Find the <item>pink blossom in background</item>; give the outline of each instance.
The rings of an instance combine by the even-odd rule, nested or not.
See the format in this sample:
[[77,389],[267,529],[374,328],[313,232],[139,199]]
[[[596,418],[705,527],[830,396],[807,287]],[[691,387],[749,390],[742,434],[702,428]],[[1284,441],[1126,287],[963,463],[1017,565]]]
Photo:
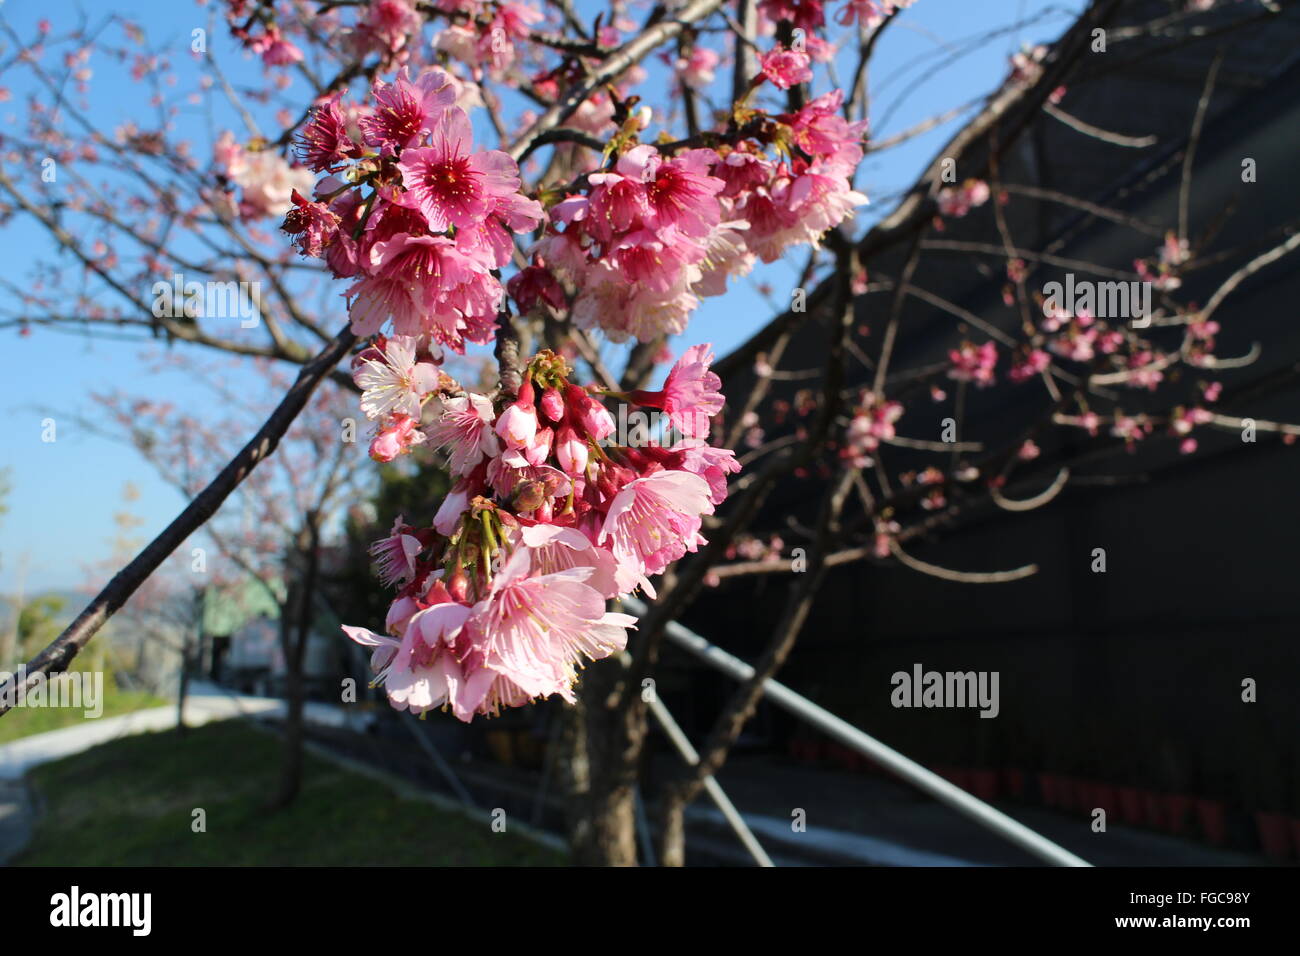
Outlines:
[[949,351],[948,355],[951,366],[947,375],[954,380],[972,382],[981,388],[994,382],[994,370],[997,360],[996,346],[990,341],[978,346],[965,342],[957,349]]
[[810,81],[813,76],[810,66],[810,56],[805,52],[777,46],[765,53],[761,60],[762,74],[779,89],[786,90],[796,85]]
[[696,46],[691,49],[689,58],[678,58],[673,65],[684,85],[693,90],[699,90],[713,83],[715,76],[715,70],[721,59],[718,53],[708,47]]

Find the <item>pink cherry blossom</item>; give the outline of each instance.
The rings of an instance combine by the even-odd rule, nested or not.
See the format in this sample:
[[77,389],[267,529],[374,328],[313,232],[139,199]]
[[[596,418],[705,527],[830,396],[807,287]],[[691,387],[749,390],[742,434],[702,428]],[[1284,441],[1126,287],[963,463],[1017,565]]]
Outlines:
[[[616,173],[595,173],[588,178],[593,188],[582,214],[593,235],[605,241],[618,234],[626,232],[654,218],[644,183],[640,178]],[[649,151],[653,147],[643,147]]]
[[721,382],[717,375],[708,369],[714,358],[711,347],[704,344],[690,347],[668,373],[662,390],[658,392],[636,391],[631,397],[640,404],[661,409],[668,415],[674,427],[684,435],[696,438],[708,438],[710,419],[722,410],[724,399],[720,392]]
[[575,477],[585,474],[590,456],[587,442],[580,438],[570,425],[565,424],[560,427],[555,439],[555,452],[560,467],[567,474]]
[[634,571],[642,587],[654,594],[647,577],[662,573],[668,564],[695,550],[704,540],[699,533],[702,514],[711,514],[714,508],[708,483],[697,475],[684,472],[663,471],[630,482],[620,490],[612,502],[598,536],[598,543],[609,542],[611,550],[625,568],[644,569]]
[[866,127],[866,121],[850,123],[841,116],[844,92],[837,89],[814,99],[796,113],[790,122],[794,142],[810,156],[834,156],[847,146],[860,144]]
[[[509,679],[532,698],[558,694],[570,701],[577,668],[584,658],[599,659],[623,649],[626,643],[626,630],[634,621],[626,615],[606,613],[603,595],[587,583],[595,568],[577,567],[541,575],[531,575],[531,558],[527,550],[517,551],[496,576],[486,597],[475,604],[465,626],[482,651],[485,668]],[[467,697],[465,704],[480,704]]]
[[467,475],[484,460],[499,454],[499,442],[493,430],[494,413],[491,401],[482,395],[470,393],[445,399],[442,404],[442,411],[435,423],[426,430],[435,447],[450,449],[448,465],[452,475]]
[[977,347],[966,341],[959,349],[949,350],[949,359],[952,364],[947,375],[954,380],[973,382],[982,388],[994,382],[994,370],[997,360],[996,346],[991,341]]
[[361,155],[361,148],[351,137],[346,119],[336,99],[329,99],[313,108],[310,121],[303,126],[296,140],[296,150],[304,165],[316,172],[338,170],[344,163]]
[[496,150],[472,152],[472,134],[468,116],[457,107],[441,111],[432,124],[429,146],[405,151],[399,164],[406,192],[403,201],[421,212],[434,232],[444,232],[451,226],[469,228],[483,221],[499,201],[507,200],[520,189],[517,165],[507,154]]
[[389,535],[375,542],[369,550],[374,561],[377,575],[383,584],[390,585],[398,582],[411,580],[415,573],[415,557],[420,551],[422,547],[418,538],[406,532],[414,530],[404,523],[403,518],[399,514]]
[[532,403],[530,395],[526,398],[521,395],[520,399],[506,407],[497,420],[495,427],[496,434],[502,438],[509,449],[527,448],[536,441],[538,430],[538,423],[536,410]]
[[324,203],[307,201],[295,188],[290,195],[292,206],[285,216],[281,229],[287,234],[294,237],[295,244],[303,256],[318,258],[323,257],[328,246],[334,242],[338,235],[341,218]]
[[470,608],[453,601],[448,597],[444,600],[416,613],[410,620],[384,680],[390,702],[397,709],[419,714],[450,703],[462,720],[469,720],[469,714],[458,708],[465,675],[452,648],[470,613]]
[[709,485],[711,502],[716,505],[724,501],[728,494],[727,475],[740,472],[741,466],[732,450],[715,447],[700,439],[694,438],[684,438],[669,450],[682,455],[681,469],[703,478]]
[[433,363],[417,361],[418,340],[409,336],[395,336],[388,338],[383,349],[378,350],[378,357],[366,360],[353,373],[354,382],[362,389],[361,406],[364,413],[371,419],[383,419],[396,412],[418,421],[424,398],[436,389],[438,382],[438,370]]
[[407,453],[412,446],[423,442],[426,436],[416,428],[418,422],[412,417],[400,414],[394,414],[372,442],[369,451],[371,458],[380,462],[391,462],[401,455]]
[[432,133],[435,125],[447,109],[454,106],[456,94],[449,77],[439,69],[425,71],[412,83],[404,71],[391,83],[378,82],[373,89],[375,104],[373,112],[361,119],[359,124],[368,144],[389,153],[406,149]]
[[678,58],[674,64],[675,69],[684,84],[691,89],[699,90],[711,84],[715,78],[714,71],[720,61],[720,56],[716,51],[704,46],[693,46],[689,58]]
[[779,89],[786,90],[796,85],[810,81],[813,75],[810,66],[810,56],[805,52],[777,46],[768,51],[761,59],[762,74]]

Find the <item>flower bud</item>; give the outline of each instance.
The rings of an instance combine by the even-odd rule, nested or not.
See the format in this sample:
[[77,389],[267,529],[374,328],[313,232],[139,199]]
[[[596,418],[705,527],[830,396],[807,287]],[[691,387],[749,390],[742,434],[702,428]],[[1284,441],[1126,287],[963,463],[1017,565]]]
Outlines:
[[557,424],[563,420],[565,408],[562,397],[556,388],[552,387],[546,389],[542,394],[539,406],[542,413],[550,422]]
[[554,434],[553,430],[547,427],[543,427],[538,429],[533,441],[524,451],[525,458],[531,466],[539,466],[545,463],[551,452]]
[[397,414],[392,416],[370,445],[370,458],[380,462],[390,462],[400,455],[406,453],[412,445],[423,442],[426,436],[416,429],[417,421],[406,414]]
[[588,462],[589,451],[586,442],[580,439],[572,428],[566,424],[560,429],[556,438],[555,449],[556,456],[561,468],[568,476],[579,476],[585,472]]
[[546,500],[544,487],[540,482],[528,480],[520,483],[516,490],[515,499],[515,506],[517,510],[526,512],[535,510]]
[[531,445],[536,437],[538,425],[536,411],[531,403],[525,404],[520,400],[507,407],[498,419],[495,428],[496,433],[512,448],[519,448]]
[[612,434],[616,428],[612,415],[582,387],[570,384],[566,392],[568,405],[578,425],[592,438],[598,441]]
[[464,603],[468,600],[469,582],[462,568],[457,567],[452,572],[447,581],[447,589],[452,598],[459,602]]

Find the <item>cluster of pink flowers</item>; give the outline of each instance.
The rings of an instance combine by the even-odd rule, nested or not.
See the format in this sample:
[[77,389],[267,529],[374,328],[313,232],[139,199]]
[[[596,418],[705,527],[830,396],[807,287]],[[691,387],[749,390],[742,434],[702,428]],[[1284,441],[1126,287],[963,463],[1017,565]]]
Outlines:
[[966,216],[972,208],[981,206],[988,200],[990,193],[988,184],[983,180],[969,179],[956,188],[948,186],[940,190],[936,196],[940,214],[948,218],[960,218]]
[[[818,47],[829,46],[813,33],[826,25],[825,0],[760,0],[759,11],[766,22],[760,25],[770,30],[774,23],[786,22],[806,33],[805,42],[809,51],[818,60],[829,59],[834,50],[824,53]],[[858,22],[863,29],[872,30],[897,11],[911,6],[916,0],[848,0],[837,16],[837,22],[847,26]]]
[[1094,317],[1089,310],[1080,308],[1077,314],[1062,310],[1047,315],[1040,327],[1052,336],[1047,346],[1051,352],[1076,362],[1091,362],[1098,353],[1109,355],[1118,351],[1124,345],[1124,335],[1120,330],[1108,328]]
[[1161,291],[1174,291],[1181,287],[1181,279],[1177,276],[1178,269],[1190,259],[1189,242],[1185,239],[1180,239],[1170,231],[1158,251],[1158,263],[1154,271],[1147,259],[1134,259],[1134,268],[1141,281],[1152,283],[1154,288]]
[[516,62],[517,51],[528,37],[533,26],[544,18],[540,10],[521,3],[509,2],[481,4],[473,0],[440,0],[437,6],[447,12],[463,12],[477,15],[460,22],[454,22],[438,33],[435,39],[435,46],[471,69],[477,78],[486,74],[495,79],[505,78]]
[[1124,439],[1129,451],[1133,451],[1137,443],[1151,434],[1155,426],[1147,415],[1129,416],[1117,410],[1112,425],[1110,433],[1116,437]]
[[998,359],[996,346],[991,341],[978,346],[968,342],[963,342],[958,349],[949,350],[948,354],[951,365],[948,371],[948,377],[958,381],[974,382],[978,387],[985,387],[995,382],[994,370]]
[[1036,377],[1048,369],[1051,363],[1051,358],[1049,354],[1040,348],[1034,347],[1022,352],[1013,363],[1008,375],[1009,379],[1013,382],[1019,384]]
[[678,57],[672,64],[683,85],[690,90],[701,90],[712,84],[716,76],[715,71],[721,60],[720,55],[712,49],[702,46],[693,46],[688,57]]
[[248,150],[234,139],[233,134],[226,132],[220,136],[214,146],[214,163],[221,174],[240,190],[238,201],[230,211],[243,219],[249,220],[271,215],[282,215],[289,209],[294,193],[299,190],[309,190],[314,180],[312,172],[300,166],[293,166],[272,150]]
[[1212,364],[1216,336],[1220,330],[1220,324],[1212,319],[1205,319],[1198,314],[1190,317],[1187,322],[1187,340],[1184,348],[1187,362],[1192,365],[1203,365]]
[[[573,289],[573,319],[582,328],[600,328],[615,342],[682,332],[700,297],[723,294],[728,277],[748,273],[755,261],[774,262],[792,245],[814,243],[868,200],[852,188],[851,177],[862,157],[862,124],[848,123],[838,114],[843,94],[837,91],[814,100],[796,113],[770,118],[756,112],[746,127],[757,132],[731,145],[670,151],[651,144],[631,145],[610,167],[586,176],[586,191],[567,195],[550,210],[550,230],[538,245],[538,266]],[[769,157],[764,148],[780,140],[795,147],[784,161]]]
[[353,331],[360,336],[372,336],[389,322],[395,335],[421,338],[460,352],[467,342],[489,343],[505,293],[494,271],[510,263],[515,245],[511,234],[532,231],[544,217],[540,204],[522,195],[517,163],[502,151],[473,149],[469,117],[456,104],[459,86],[449,75],[433,68],[413,80],[401,73],[393,83],[375,83],[372,109],[345,111],[335,99],[320,104],[299,137],[299,153],[311,171],[330,173],[317,184],[312,202],[297,195],[284,227],[305,255],[323,256],[335,276],[355,280],[348,292]]
[[1144,387],[1154,392],[1164,377],[1163,370],[1165,363],[1163,356],[1151,349],[1138,349],[1128,356],[1126,366],[1128,373],[1124,381],[1136,387]]
[[919,472],[905,472],[899,475],[900,482],[904,487],[919,486],[927,490],[919,502],[923,510],[932,511],[944,508],[948,504],[945,492],[945,487],[948,479],[940,469],[934,466],[929,466]]
[[[356,19],[347,26],[340,22],[337,9],[314,10],[312,5],[285,5],[285,10],[277,10],[276,4],[249,0],[225,0],[225,15],[232,36],[247,50],[261,58],[267,67],[289,67],[304,60],[302,50],[286,36],[286,28],[279,22],[284,19],[290,30],[300,31],[308,25],[320,33],[329,35],[350,58],[363,59],[372,53],[379,53],[379,66],[390,68],[407,62],[418,41],[419,33],[424,21],[416,0],[370,0],[354,5],[357,9]],[[451,13],[456,4],[438,4]]]
[[881,441],[895,438],[895,422],[902,416],[904,409],[901,403],[883,398],[865,390],[846,429],[840,456],[850,467],[859,468],[871,467],[872,461],[871,454],[878,448]]
[[260,57],[266,66],[287,66],[303,61],[303,54],[300,48],[285,37],[280,27],[273,18],[264,18],[258,15],[260,4],[244,0],[226,0],[225,14],[232,34],[244,47]]
[[1198,441],[1190,435],[1195,427],[1209,423],[1214,420],[1214,414],[1209,410],[1199,406],[1193,406],[1189,408],[1181,407],[1176,409],[1171,421],[1171,432],[1182,439],[1180,443],[1180,453],[1185,454],[1191,454],[1198,448]]
[[900,10],[911,6],[914,0],[849,0],[837,16],[837,22],[846,25],[851,25],[856,22],[866,29],[873,29],[879,25],[888,17]]
[[377,461],[390,462],[428,439],[420,427],[424,406],[437,399],[439,389],[447,385],[438,367],[442,359],[441,352],[428,336],[381,336],[355,356],[352,363],[353,380],[362,391],[361,407],[366,416],[377,424],[378,431],[370,446],[370,456]]
[[361,58],[371,51],[379,51],[386,64],[401,63],[407,60],[412,47],[416,45],[423,19],[418,10],[416,0],[372,0],[363,16],[347,35],[348,44],[354,56]]
[[427,528],[398,522],[372,549],[381,579],[398,588],[382,635],[357,626],[343,629],[354,640],[373,649],[372,666],[394,706],[417,713],[446,706],[462,721],[555,694],[572,701],[577,671],[584,663],[622,650],[635,618],[605,610],[605,601],[640,588],[654,594],[650,578],[704,542],[701,521],[727,496],[727,476],[740,469],[733,453],[707,443],[711,419],[724,405],[708,346],[694,346],[673,366],[661,390],[635,392],[619,398],[664,412],[679,440],[670,445],[621,446],[611,442],[616,422],[592,389],[573,383],[565,360],[546,350],[529,361],[518,396],[502,405],[460,388],[423,357],[417,342],[389,338],[361,355],[355,369],[367,415],[415,423],[424,440],[444,449],[455,484]]

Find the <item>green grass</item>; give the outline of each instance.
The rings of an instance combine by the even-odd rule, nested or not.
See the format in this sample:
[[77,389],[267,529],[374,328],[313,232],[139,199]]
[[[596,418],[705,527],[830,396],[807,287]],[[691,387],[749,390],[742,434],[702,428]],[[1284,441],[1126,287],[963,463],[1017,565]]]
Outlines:
[[[401,798],[380,782],[306,754],[302,793],[291,807],[271,814],[263,808],[278,779],[280,740],[234,719],[190,730],[182,738],[172,731],[123,738],[33,770],[30,775],[44,812],[28,850],[14,864],[36,866],[159,865],[461,865],[492,866],[562,864],[560,855],[513,832],[493,833],[490,825],[422,801]],[[206,811],[206,833],[192,832],[194,809]]]
[[[0,717],[0,745],[23,737],[80,724],[89,719],[85,715],[85,709],[76,707],[17,707]],[[120,690],[110,675],[106,675],[103,688],[103,712],[101,717],[110,717],[148,708],[167,705],[169,701],[145,692]]]

